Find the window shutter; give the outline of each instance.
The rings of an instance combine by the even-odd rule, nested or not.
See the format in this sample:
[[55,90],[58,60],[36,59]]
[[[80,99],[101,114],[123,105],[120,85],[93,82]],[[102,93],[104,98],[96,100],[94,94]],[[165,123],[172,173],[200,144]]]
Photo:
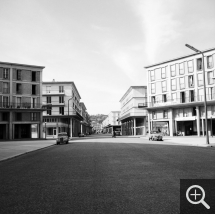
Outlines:
[[40,72],[38,70],[36,73],[36,82],[40,82]]
[[0,67],[0,79],[4,78],[3,77],[3,69],[4,68]]
[[17,72],[16,74],[17,70],[16,72],[17,69],[13,68],[13,73],[12,71],[13,75],[13,80],[17,80]]

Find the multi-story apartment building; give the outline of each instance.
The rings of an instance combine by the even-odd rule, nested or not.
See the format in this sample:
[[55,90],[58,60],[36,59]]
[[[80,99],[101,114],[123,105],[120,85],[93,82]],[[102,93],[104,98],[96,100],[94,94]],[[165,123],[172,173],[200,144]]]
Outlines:
[[108,115],[106,119],[102,122],[103,132],[108,133],[113,133],[114,130],[118,131],[120,130],[121,132],[121,122],[119,121],[120,115],[120,111],[111,111]]
[[215,48],[204,51],[204,59],[206,83],[206,89],[208,109],[208,118],[205,118],[204,105],[204,93],[203,70],[203,63],[202,54],[196,53],[159,63],[145,67],[147,74],[148,102],[149,128],[150,130],[155,129],[162,131],[171,136],[175,135],[179,132],[184,135],[204,135],[205,131],[205,119],[208,124],[210,134],[215,133],[215,86],[213,78],[214,74]]
[[42,125],[42,113],[43,109],[41,99],[42,101],[42,72],[44,68],[43,66],[38,66],[21,64],[4,62],[0,62],[0,139],[9,139],[32,138],[42,138],[43,134],[42,133],[43,130]]
[[90,133],[89,128],[90,124],[87,117],[88,117],[87,109],[84,103],[82,102],[80,102],[80,109],[81,113],[80,114],[82,115],[83,119],[81,122],[81,133],[85,134],[85,135]]
[[121,108],[120,119],[122,126],[122,135],[145,135],[148,128],[148,122],[146,106],[147,106],[147,87],[145,86],[131,86],[126,92],[120,100]]
[[43,114],[43,119],[45,131],[46,136],[55,138],[59,132],[67,132],[72,137],[77,136],[81,131],[81,121],[84,119],[81,115],[80,105],[80,101],[81,97],[74,83],[75,82],[68,82],[62,81],[58,82],[53,80],[52,82],[42,82],[43,88],[43,103],[47,106],[47,110]]

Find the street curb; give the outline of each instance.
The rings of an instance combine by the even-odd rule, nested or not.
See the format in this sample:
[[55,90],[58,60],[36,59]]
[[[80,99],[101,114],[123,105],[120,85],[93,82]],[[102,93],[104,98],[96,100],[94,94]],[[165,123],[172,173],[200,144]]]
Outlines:
[[53,146],[57,144],[52,144],[54,145],[50,145],[46,147],[40,148],[30,151],[25,152],[21,154],[18,154],[14,156],[10,157],[0,160],[0,163],[5,161],[13,159],[27,154],[30,153],[35,152],[39,150],[43,150]]

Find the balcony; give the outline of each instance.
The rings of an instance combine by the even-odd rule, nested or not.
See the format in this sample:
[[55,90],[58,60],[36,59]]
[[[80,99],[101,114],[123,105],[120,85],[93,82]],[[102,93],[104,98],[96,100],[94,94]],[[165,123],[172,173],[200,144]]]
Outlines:
[[3,94],[9,94],[9,88],[3,88]]
[[43,105],[40,103],[33,103],[29,102],[19,103],[10,102],[12,103],[8,102],[0,102],[0,109],[43,109],[45,108],[44,105]]
[[48,96],[53,95],[51,96],[55,95],[59,96],[60,95],[65,95],[65,91],[63,90],[43,90],[42,94],[43,93],[42,95],[44,96]]
[[[167,101],[166,102],[162,101],[150,102],[148,104],[148,108],[161,107],[174,106],[172,107],[179,105],[187,105],[187,104],[191,105],[195,103],[195,104],[199,102],[204,102],[204,96],[202,95],[198,95],[200,96],[187,97],[175,99],[167,99]],[[206,94],[207,102],[211,101],[215,101],[215,94],[208,94],[207,96]]]

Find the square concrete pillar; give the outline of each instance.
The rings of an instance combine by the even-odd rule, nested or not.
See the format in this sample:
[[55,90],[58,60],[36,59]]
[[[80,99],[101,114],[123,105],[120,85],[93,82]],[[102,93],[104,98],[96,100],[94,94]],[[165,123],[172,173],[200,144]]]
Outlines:
[[173,136],[173,124],[174,126],[173,119],[173,109],[170,109],[169,115],[170,117],[169,124],[169,128],[170,136]]
[[196,116],[197,130],[197,135],[200,136],[200,115],[199,106],[196,106],[196,114],[197,118]]
[[133,126],[134,128],[134,135],[136,135],[136,118],[134,118]]

